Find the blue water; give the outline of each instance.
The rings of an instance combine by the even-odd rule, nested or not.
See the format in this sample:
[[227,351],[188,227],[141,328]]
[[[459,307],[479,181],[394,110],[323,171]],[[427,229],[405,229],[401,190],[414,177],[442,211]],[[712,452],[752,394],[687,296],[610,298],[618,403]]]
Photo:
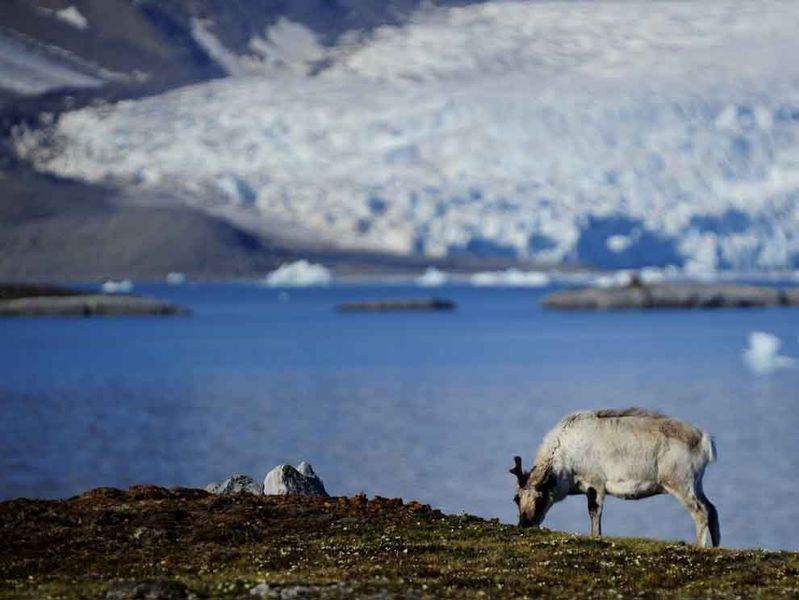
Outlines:
[[[576,409],[637,405],[664,410],[709,430],[716,438],[720,461],[708,467],[704,489],[720,511],[723,545],[799,549],[799,369],[785,369],[764,377],[752,374],[740,359],[750,331],[767,331],[784,339],[783,354],[799,356],[799,310],[781,309],[679,312],[567,313],[544,311],[537,304],[545,290],[446,287],[434,291],[459,303],[455,313],[389,314],[339,314],[333,308],[342,300],[418,296],[430,293],[406,287],[347,286],[289,291],[286,299],[276,290],[241,284],[139,285],[135,291],[188,305],[195,312],[190,318],[0,319],[0,497],[66,497],[93,486],[150,483],[201,487],[240,471],[261,478],[277,463],[310,460],[333,494],[364,493],[418,499],[450,512],[467,512],[514,522],[513,479],[507,472],[516,453],[529,462],[542,436],[563,414]],[[634,502],[609,499],[604,518],[605,534],[693,539],[692,519],[674,499],[665,496]],[[545,526],[586,533],[589,523],[583,496],[555,505]]]

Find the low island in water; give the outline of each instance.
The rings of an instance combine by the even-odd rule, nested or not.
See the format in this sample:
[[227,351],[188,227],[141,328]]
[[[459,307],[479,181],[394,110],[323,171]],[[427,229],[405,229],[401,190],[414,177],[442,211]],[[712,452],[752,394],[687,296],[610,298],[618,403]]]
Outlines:
[[97,294],[51,285],[0,284],[0,317],[65,316],[104,316],[149,315],[156,316],[185,315],[189,314],[189,310],[172,303],[150,298],[124,294]]
[[627,285],[602,288],[585,288],[555,292],[545,297],[542,303],[546,308],[569,310],[671,309],[705,309],[783,306],[799,306],[799,288],[789,289],[780,289],[769,287],[732,284],[716,284],[673,282],[651,284],[643,282],[635,276]]

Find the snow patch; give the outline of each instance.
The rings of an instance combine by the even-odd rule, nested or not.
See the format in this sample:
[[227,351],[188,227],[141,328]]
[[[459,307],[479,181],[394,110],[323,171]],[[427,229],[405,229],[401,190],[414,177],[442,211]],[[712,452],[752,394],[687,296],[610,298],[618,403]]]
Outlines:
[[624,287],[631,284],[633,280],[633,272],[625,270],[615,272],[596,276],[591,283],[594,287],[601,288]]
[[250,185],[245,178],[234,176],[224,176],[219,178],[215,182],[216,186],[231,203],[239,205],[252,205],[257,200],[257,194]]
[[482,272],[476,273],[470,277],[470,281],[471,285],[481,287],[499,287],[503,286],[512,287],[544,287],[551,283],[551,277],[544,273],[532,271],[525,272],[515,268],[510,268],[504,271],[488,272]]
[[313,64],[324,59],[327,53],[325,49],[318,41],[313,31],[300,24],[282,18],[266,32],[266,39],[256,36],[251,39],[249,45],[250,49],[260,55],[265,63],[276,68],[285,68],[300,73],[307,73]]
[[94,69],[74,66],[77,62],[72,55],[66,53],[62,56],[23,40],[7,36],[0,32],[0,89],[6,89],[23,95],[35,95],[55,89],[68,87],[81,88],[100,87],[104,82],[99,78],[88,73]]
[[89,22],[83,14],[74,6],[70,6],[64,9],[55,11],[54,16],[58,19],[80,30],[86,30],[89,26]]
[[607,239],[606,244],[608,249],[614,252],[621,253],[628,249],[636,240],[636,236],[632,235],[627,236],[623,235],[612,235]]
[[796,358],[779,355],[782,343],[779,337],[765,332],[750,332],[748,346],[743,352],[743,358],[745,363],[755,374],[764,375],[771,373],[777,369],[795,367],[799,362]]
[[444,285],[449,281],[449,276],[444,272],[430,266],[422,275],[416,278],[415,283],[421,287],[439,287]]
[[322,265],[311,263],[305,260],[301,260],[291,263],[285,263],[267,276],[263,283],[269,287],[300,287],[323,286],[329,285],[333,281],[332,272]]

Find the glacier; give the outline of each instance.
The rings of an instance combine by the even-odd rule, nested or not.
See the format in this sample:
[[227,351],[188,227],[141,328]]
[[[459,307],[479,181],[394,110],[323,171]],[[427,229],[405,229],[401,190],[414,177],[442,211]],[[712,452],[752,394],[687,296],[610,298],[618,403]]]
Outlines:
[[[50,130],[18,130],[15,150],[42,171],[121,187],[143,195],[170,193],[176,200],[223,215],[225,207],[267,234],[294,230],[298,242],[309,239],[341,248],[430,256],[505,255],[550,263],[576,263],[608,268],[678,267],[696,275],[721,269],[764,270],[799,268],[799,64],[787,57],[799,56],[799,3],[777,2],[586,2],[580,3],[503,1],[449,8],[423,8],[406,25],[381,27],[365,38],[346,38],[325,52],[325,67],[314,75],[301,68],[238,73],[236,77],[195,85],[154,97],[66,113]],[[283,21],[262,39],[280,41],[281,47],[316,48],[310,32]]]

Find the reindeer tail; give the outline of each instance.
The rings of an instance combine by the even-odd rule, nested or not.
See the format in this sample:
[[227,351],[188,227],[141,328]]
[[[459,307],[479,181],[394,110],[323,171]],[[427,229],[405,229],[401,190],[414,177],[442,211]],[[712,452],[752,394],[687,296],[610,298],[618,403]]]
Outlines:
[[715,462],[717,455],[715,444],[713,439],[707,432],[703,432],[701,441],[701,445],[703,453],[708,463]]

